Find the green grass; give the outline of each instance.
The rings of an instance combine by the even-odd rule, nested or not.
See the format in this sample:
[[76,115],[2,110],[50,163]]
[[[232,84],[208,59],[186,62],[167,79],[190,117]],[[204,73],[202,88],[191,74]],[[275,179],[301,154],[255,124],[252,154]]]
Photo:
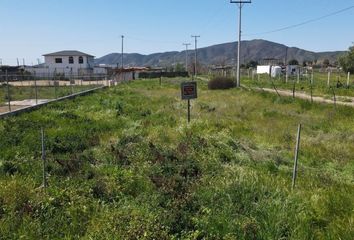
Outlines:
[[[92,89],[98,86],[93,85],[89,86],[79,86],[62,86],[58,87],[50,86],[37,86],[37,95],[38,99],[53,99],[69,95],[73,93],[77,93],[82,91]],[[11,101],[16,101],[28,99],[36,99],[36,91],[34,86],[28,87],[27,86],[23,87],[18,87],[10,86],[9,90],[10,96]],[[7,104],[8,98],[8,90],[6,85],[0,85],[0,104]]]
[[[330,87],[328,87],[328,77],[327,73],[322,73],[314,72],[313,83],[311,86],[311,74],[301,76],[299,82],[297,80],[297,76],[289,76],[287,84],[284,76],[276,78],[270,80],[268,75],[260,75],[259,81],[257,76],[254,77],[254,80],[245,78],[242,84],[252,87],[272,88],[275,86],[279,89],[292,90],[295,82],[295,88],[296,92],[303,92],[311,95],[311,87],[314,96],[322,96],[333,97],[333,88],[336,95],[341,96],[345,96],[354,97],[354,87],[353,78],[352,76],[348,88],[347,83],[347,75],[342,73],[340,74],[332,73],[330,83]],[[337,81],[339,81],[343,86],[337,87]]]
[[[238,89],[208,91],[205,82],[199,81],[199,98],[192,101],[192,123],[186,124],[186,102],[181,100],[179,86],[181,79],[164,80],[160,87],[157,80],[135,81],[72,100],[52,104],[37,111],[0,121],[0,236],[5,239],[243,239],[352,239],[354,231],[354,177],[354,129],[352,108],[338,106],[336,110],[331,106],[315,104],[289,98],[279,98],[275,95]],[[41,188],[40,127],[45,127],[49,179],[49,187],[46,192]],[[290,189],[296,131],[298,123],[303,123],[300,151],[298,181],[295,190]]]

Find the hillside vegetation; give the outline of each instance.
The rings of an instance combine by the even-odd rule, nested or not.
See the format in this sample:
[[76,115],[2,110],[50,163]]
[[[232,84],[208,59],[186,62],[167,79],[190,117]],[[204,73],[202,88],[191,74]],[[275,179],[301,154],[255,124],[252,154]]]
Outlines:
[[[352,239],[354,232],[354,123],[354,111],[350,108],[311,104],[304,101],[244,90],[207,90],[207,83],[199,81],[199,99],[192,101],[192,123],[186,124],[186,102],[180,100],[179,84],[183,79],[163,80],[162,86],[155,80],[141,80],[100,91],[92,95],[49,105],[37,111],[0,121],[0,239]],[[296,132],[298,123],[303,123],[300,151],[298,179],[295,190],[290,190]],[[45,128],[48,165],[48,188],[43,190],[40,132],[41,127]]]

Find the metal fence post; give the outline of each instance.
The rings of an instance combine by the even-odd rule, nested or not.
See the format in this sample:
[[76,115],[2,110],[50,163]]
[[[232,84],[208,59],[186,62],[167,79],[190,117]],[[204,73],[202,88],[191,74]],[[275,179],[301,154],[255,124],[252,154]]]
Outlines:
[[35,85],[35,92],[36,106],[38,103],[38,94],[37,83],[36,79],[35,72],[33,72],[33,76]]
[[43,185],[44,189],[46,189],[48,185],[47,180],[47,176],[46,172],[47,166],[46,158],[45,145],[45,139],[44,130],[45,129],[41,128],[41,143],[42,153],[43,169]]
[[10,89],[8,77],[8,72],[6,69],[6,80],[7,90],[8,106],[9,112],[11,112],[11,102]]
[[57,95],[57,85],[56,80],[56,76],[55,72],[53,77],[54,83],[54,88],[55,94],[55,98],[56,100],[58,96]]
[[293,172],[292,183],[292,189],[294,189],[296,181],[297,174],[298,158],[299,152],[300,140],[301,128],[301,124],[299,124],[298,127],[297,136],[295,152],[295,156]]

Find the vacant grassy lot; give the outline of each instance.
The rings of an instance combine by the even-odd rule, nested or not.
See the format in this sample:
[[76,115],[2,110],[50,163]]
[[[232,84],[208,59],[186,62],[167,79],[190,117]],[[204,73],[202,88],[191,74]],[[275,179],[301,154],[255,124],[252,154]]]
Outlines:
[[[62,86],[58,87],[50,86],[37,86],[37,95],[38,99],[53,99],[65,96],[87,90],[97,87],[96,85],[84,86],[74,85],[72,86]],[[11,101],[16,101],[28,99],[36,99],[36,90],[35,86],[26,86],[22,87],[18,86],[10,86],[9,89],[10,97]],[[7,85],[3,84],[5,85],[0,85],[0,105],[7,104],[8,98],[8,90]]]
[[[180,100],[179,79],[173,79],[159,87],[158,80],[136,81],[73,100],[52,104],[35,112],[0,121],[0,239],[230,239],[352,239],[354,232],[354,112],[352,108],[311,104],[305,101],[279,98],[275,95],[242,90],[207,91],[205,82],[199,82],[199,99],[192,102],[192,122],[188,125],[186,121],[186,103]],[[296,131],[298,123],[303,123],[297,187],[291,191],[291,179]],[[40,127],[45,127],[48,165],[47,169],[49,186],[45,192],[42,186],[42,172],[40,138]]]

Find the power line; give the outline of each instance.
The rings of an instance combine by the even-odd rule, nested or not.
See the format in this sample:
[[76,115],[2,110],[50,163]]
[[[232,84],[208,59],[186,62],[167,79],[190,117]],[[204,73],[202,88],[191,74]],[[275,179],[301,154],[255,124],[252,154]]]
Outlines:
[[324,15],[320,17],[314,18],[300,23],[291,25],[277,29],[272,30],[264,32],[249,34],[245,34],[242,36],[251,36],[267,34],[279,32],[294,28],[301,26],[306,25],[310,23],[316,22],[329,17],[345,12],[354,8],[354,5],[348,7],[331,13]]

